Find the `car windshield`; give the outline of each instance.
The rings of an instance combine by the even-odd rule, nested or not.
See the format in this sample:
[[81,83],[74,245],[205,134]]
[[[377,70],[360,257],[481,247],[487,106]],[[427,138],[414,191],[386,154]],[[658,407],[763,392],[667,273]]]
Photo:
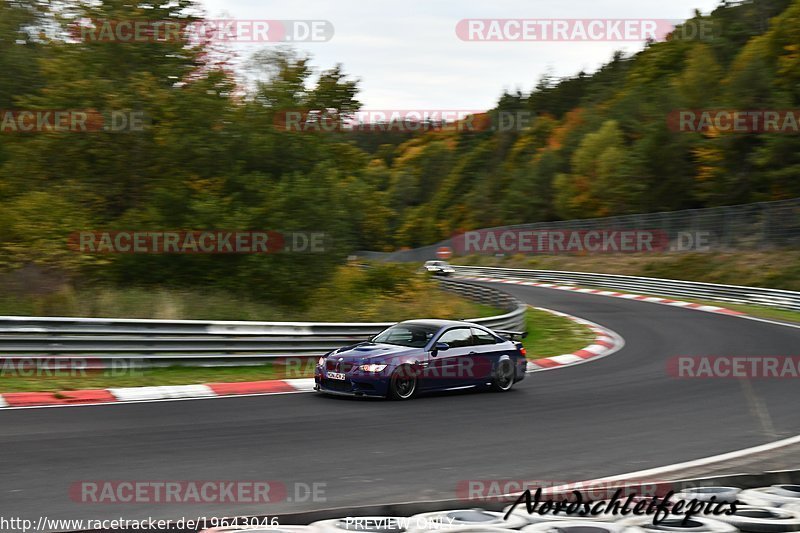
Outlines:
[[373,338],[371,342],[411,347],[425,347],[439,328],[432,326],[417,324],[400,324],[391,327],[385,330]]

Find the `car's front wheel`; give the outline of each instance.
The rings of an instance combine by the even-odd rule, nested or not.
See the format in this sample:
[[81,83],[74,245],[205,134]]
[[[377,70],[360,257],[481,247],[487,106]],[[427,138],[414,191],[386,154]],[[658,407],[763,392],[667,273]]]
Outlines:
[[412,398],[416,392],[417,388],[417,377],[408,366],[404,366],[396,369],[392,374],[390,378],[388,397],[394,400],[407,400]]
[[502,359],[497,363],[492,384],[492,389],[499,392],[504,392],[509,390],[513,387],[515,375],[514,365],[511,359]]

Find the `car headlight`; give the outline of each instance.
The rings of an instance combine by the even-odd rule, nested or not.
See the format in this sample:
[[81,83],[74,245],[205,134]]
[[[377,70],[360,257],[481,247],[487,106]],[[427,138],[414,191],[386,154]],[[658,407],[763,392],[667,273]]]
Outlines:
[[380,372],[388,366],[385,364],[366,364],[359,366],[359,369],[365,372]]
[[326,361],[325,356],[321,356],[318,360],[317,366],[324,366]]

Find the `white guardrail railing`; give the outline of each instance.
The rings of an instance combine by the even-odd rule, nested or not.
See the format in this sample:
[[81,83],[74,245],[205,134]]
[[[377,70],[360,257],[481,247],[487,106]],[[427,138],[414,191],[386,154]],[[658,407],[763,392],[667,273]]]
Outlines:
[[464,266],[455,266],[456,273],[462,275],[502,278],[532,279],[549,283],[570,284],[592,287],[608,288],[639,293],[743,304],[759,305],[789,310],[800,311],[800,292],[777,289],[730,285],[725,285],[699,282],[609,274],[562,271],[518,269],[504,268]]
[[[116,366],[226,366],[262,363],[284,357],[315,357],[339,347],[363,341],[394,323],[337,323],[162,320],[90,318],[0,316],[0,359],[59,358],[84,358],[89,363],[86,368]],[[508,330],[524,330],[525,305],[511,296],[496,289],[457,281],[442,279],[441,288],[508,312],[497,316],[466,319],[493,329]]]

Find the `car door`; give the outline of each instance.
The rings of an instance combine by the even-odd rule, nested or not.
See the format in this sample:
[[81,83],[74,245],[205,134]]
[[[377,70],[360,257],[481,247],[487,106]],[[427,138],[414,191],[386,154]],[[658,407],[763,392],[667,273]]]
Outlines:
[[505,352],[495,335],[481,328],[472,327],[473,345],[472,365],[475,384],[484,384],[492,381],[492,372],[496,362],[499,358]]
[[430,389],[446,389],[465,385],[472,382],[471,356],[474,348],[471,327],[456,327],[449,329],[442,333],[435,343],[445,343],[449,344],[449,349],[437,351],[435,356],[431,352],[425,374],[426,377],[424,387]]

